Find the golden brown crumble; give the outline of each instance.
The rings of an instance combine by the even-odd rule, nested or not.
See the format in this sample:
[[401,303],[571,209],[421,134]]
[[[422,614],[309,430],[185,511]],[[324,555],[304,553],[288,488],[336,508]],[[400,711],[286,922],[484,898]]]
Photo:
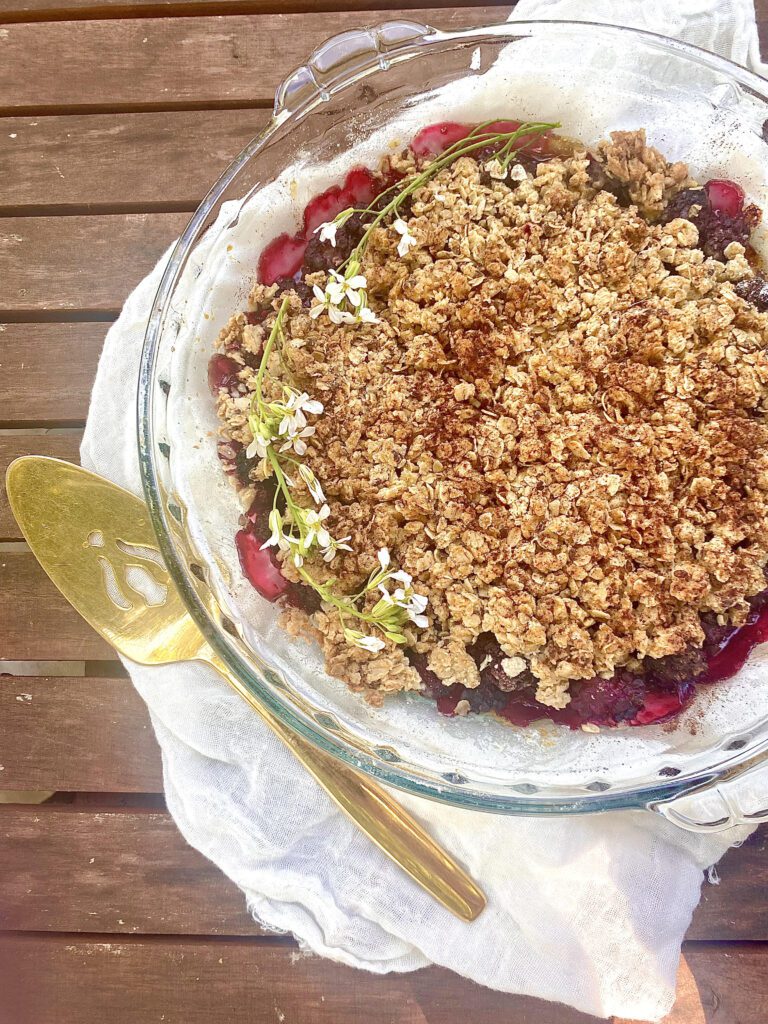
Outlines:
[[[480,674],[466,647],[484,631],[496,634],[514,675],[528,666],[538,681],[537,699],[556,708],[566,706],[570,681],[611,674],[615,667],[681,652],[703,641],[700,613],[709,610],[737,624],[745,619],[748,597],[763,589],[768,546],[768,433],[766,419],[768,318],[736,295],[733,283],[753,275],[740,244],[729,245],[725,262],[704,258],[695,225],[684,219],[649,224],[675,190],[691,184],[685,165],[667,163],[639,132],[620,132],[597,147],[597,159],[637,205],[621,206],[613,194],[599,189],[586,151],[544,162],[523,180],[492,179],[472,158],[460,158],[416,194],[406,223],[418,244],[403,257],[397,255],[398,235],[388,227],[376,230],[363,262],[369,300],[381,323],[334,326],[325,315],[313,320],[293,295],[282,362],[273,356],[269,373],[289,376],[326,406],[306,457],[328,496],[333,534],[351,534],[352,553],[312,567],[319,579],[335,576],[342,591],[356,591],[374,566],[376,549],[385,547],[429,598],[429,628],[407,632],[408,640],[445,684],[478,685]],[[390,644],[377,656],[347,645],[335,616],[320,610],[311,621],[292,608],[283,618],[291,633],[307,632],[322,644],[328,670],[378,704],[384,693],[421,687],[402,648]],[[248,395],[235,399],[219,394],[224,436],[249,444]],[[258,351],[268,327],[250,326],[241,313],[223,331],[222,347]],[[262,304],[276,290],[256,286],[251,301]],[[247,386],[255,373],[245,365],[239,379]],[[308,284],[326,282],[321,273],[307,277]],[[296,580],[295,569],[285,561],[284,574]]]

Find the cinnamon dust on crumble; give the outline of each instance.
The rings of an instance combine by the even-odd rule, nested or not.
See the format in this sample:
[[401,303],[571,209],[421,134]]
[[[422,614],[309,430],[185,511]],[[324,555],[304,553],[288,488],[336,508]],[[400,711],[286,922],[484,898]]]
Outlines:
[[[768,429],[766,425],[768,317],[739,297],[734,286],[755,276],[741,244],[731,243],[722,261],[704,257],[693,222],[651,223],[676,192],[691,185],[687,169],[646,146],[643,132],[616,133],[590,156],[583,148],[505,180],[494,179],[476,159],[461,157],[416,193],[406,221],[418,244],[399,257],[396,231],[377,228],[361,264],[378,324],[333,325],[327,317],[311,319],[298,294],[292,294],[284,351],[270,361],[269,377],[287,377],[325,405],[304,459],[324,485],[334,534],[350,534],[353,553],[340,553],[331,566],[313,559],[312,572],[321,581],[333,575],[344,593],[359,590],[383,546],[429,598],[429,628],[406,631],[409,647],[427,657],[429,668],[446,684],[478,685],[480,676],[468,648],[481,633],[494,633],[504,651],[511,679],[536,677],[538,701],[559,708],[569,703],[568,684],[702,645],[701,612],[738,625],[748,614],[748,597],[764,589],[768,544]],[[377,655],[347,645],[335,614],[290,609],[282,617],[287,630],[319,640],[330,672],[378,704],[387,692],[420,689],[421,681],[403,649],[390,643]],[[226,327],[219,344],[242,365],[240,399],[221,391],[217,402],[225,438],[249,444],[248,404],[255,374],[247,355],[258,353],[272,321],[254,324],[241,312]],[[255,307],[270,301],[277,289],[257,285],[250,298]],[[325,272],[306,275],[307,284],[326,284]],[[281,569],[290,580],[299,577],[288,559]],[[413,157],[403,156],[398,170],[413,171]],[[251,472],[255,481],[267,473],[263,463]]]

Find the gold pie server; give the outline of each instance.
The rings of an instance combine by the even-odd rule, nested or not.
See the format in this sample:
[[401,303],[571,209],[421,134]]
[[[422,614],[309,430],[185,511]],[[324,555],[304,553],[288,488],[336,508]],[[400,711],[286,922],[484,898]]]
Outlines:
[[29,456],[15,460],[7,469],[6,486],[12,511],[33,553],[56,586],[81,615],[112,646],[130,660],[147,666],[194,660],[209,664],[232,686],[294,754],[344,812],[387,855],[446,908],[463,920],[473,921],[486,906],[485,896],[466,873],[449,857],[391,795],[372,780],[311,745],[285,725],[235,678],[209,645],[189,614],[162,563],[146,507],[140,499],[97,475],[57,459]]

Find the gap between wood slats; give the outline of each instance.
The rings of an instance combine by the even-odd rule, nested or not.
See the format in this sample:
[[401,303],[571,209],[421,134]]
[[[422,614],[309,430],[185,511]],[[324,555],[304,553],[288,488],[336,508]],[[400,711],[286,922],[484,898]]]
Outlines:
[[272,99],[266,99],[247,101],[232,101],[211,99],[205,100],[177,101],[158,101],[131,103],[116,102],[104,103],[48,104],[43,109],[35,104],[15,106],[0,106],[0,117],[35,117],[115,114],[154,113],[198,111],[220,111],[251,110],[272,112]]
[[60,204],[46,205],[34,204],[19,206],[0,206],[0,217],[5,218],[28,217],[82,216],[116,215],[153,213],[186,213],[191,217],[199,204],[186,202],[161,201],[155,202],[149,201],[145,203],[74,204]]

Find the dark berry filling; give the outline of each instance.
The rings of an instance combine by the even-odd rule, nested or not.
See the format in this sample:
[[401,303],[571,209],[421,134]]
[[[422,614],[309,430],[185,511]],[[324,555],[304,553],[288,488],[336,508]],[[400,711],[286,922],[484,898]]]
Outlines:
[[540,704],[535,698],[536,686],[532,674],[526,670],[510,679],[502,665],[504,654],[492,634],[482,634],[470,650],[480,669],[480,685],[472,689],[459,685],[445,686],[428,667],[426,656],[409,650],[409,660],[421,677],[425,693],[434,699],[441,714],[454,716],[460,701],[467,701],[469,711],[478,712],[490,711],[513,724],[523,727],[543,718],[576,729],[584,725],[611,727],[623,724],[634,726],[663,723],[675,717],[691,702],[698,687],[731,678],[741,669],[755,646],[768,640],[768,590],[752,599],[753,610],[746,624],[739,628],[718,625],[713,615],[701,616],[705,637],[704,647],[659,659],[645,659],[643,675],[619,669],[609,680],[600,678],[571,684],[571,702],[562,710]]
[[247,458],[245,450],[241,443],[233,440],[227,441],[218,441],[218,455],[226,473],[235,476],[242,487],[248,486],[250,482],[250,470],[254,464],[255,460]]
[[753,229],[760,222],[761,212],[755,205],[744,205],[745,195],[743,189],[734,182],[712,178],[702,189],[687,189],[678,193],[667,206],[663,220],[667,222],[678,217],[690,220],[699,230],[699,246],[706,256],[720,260],[725,259],[724,253],[729,244],[735,241],[747,247]]
[[226,389],[230,391],[236,390],[239,382],[238,373],[242,369],[241,365],[231,358],[221,353],[217,353],[211,357],[208,366],[208,382],[211,389],[214,393],[221,389]]
[[[262,548],[263,543],[270,537],[269,516],[275,503],[275,488],[269,481],[256,483],[254,498],[248,510],[241,518],[241,529],[236,533],[235,542],[241,567],[246,578],[262,597],[272,602],[282,598],[289,604],[311,614],[320,608],[320,598],[314,590],[306,586],[288,581],[281,572],[274,548]],[[235,450],[237,442],[220,443],[219,454],[230,472],[236,472],[237,455],[245,455],[241,445],[239,451]],[[234,461],[230,452],[225,450],[229,446],[235,451]],[[277,508],[283,508],[283,503],[278,496]],[[251,483],[246,476],[244,483]]]
[[768,311],[768,281],[761,274],[756,274],[753,278],[740,281],[736,283],[734,287],[737,294],[746,301],[756,307],[758,311],[763,312]]
[[288,591],[290,583],[282,574],[272,548],[263,548],[261,538],[253,531],[246,527],[237,532],[235,541],[241,567],[245,576],[262,597],[269,601],[275,601]]
[[[302,230],[294,235],[283,233],[266,246],[261,255],[258,266],[258,281],[267,285],[279,282],[295,289],[295,282],[287,282],[304,270],[325,269],[341,261],[356,243],[350,244],[346,254],[342,252],[338,242],[335,250],[329,244],[331,260],[314,266],[307,265],[305,259],[307,250],[317,238],[315,231],[322,223],[330,221],[343,210],[350,207],[366,207],[386,186],[382,180],[365,168],[355,168],[348,173],[342,186],[333,186],[311,200],[304,211]],[[320,263],[316,255],[313,262]]]

